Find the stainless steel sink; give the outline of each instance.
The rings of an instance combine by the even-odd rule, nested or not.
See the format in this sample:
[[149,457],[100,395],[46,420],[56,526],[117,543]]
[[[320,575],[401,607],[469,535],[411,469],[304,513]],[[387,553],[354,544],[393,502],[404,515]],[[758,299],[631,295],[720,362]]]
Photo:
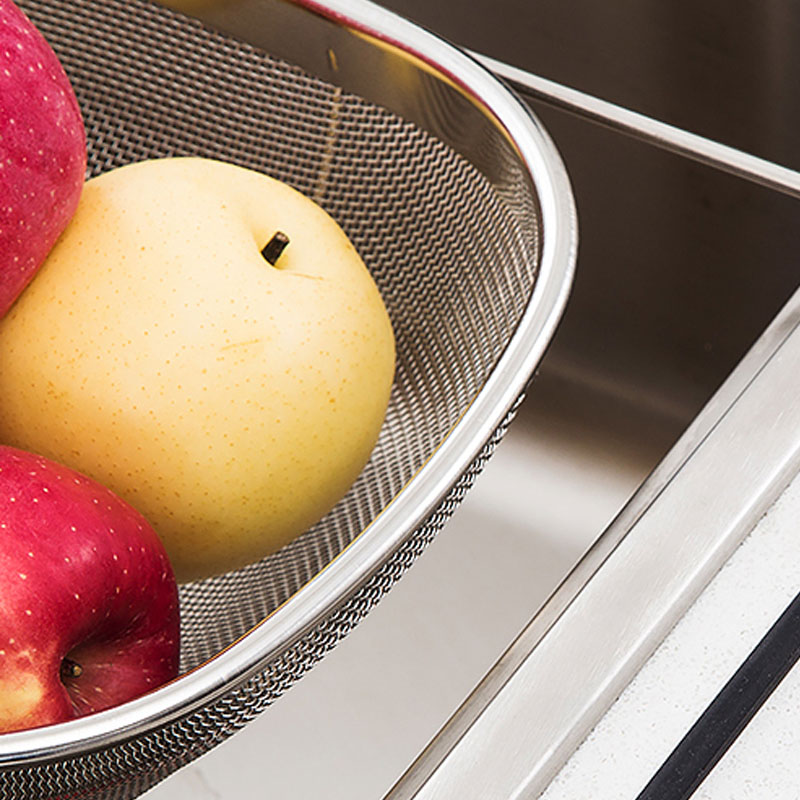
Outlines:
[[[535,109],[561,150],[572,180],[578,206],[581,238],[576,284],[563,322],[510,432],[445,530],[415,566],[356,630],[303,680],[247,729],[149,794],[153,798],[256,796],[299,797],[357,800],[383,796],[648,476],[797,288],[800,209],[795,201],[538,104]],[[790,166],[800,165],[795,135],[800,103],[795,91],[800,67],[787,45],[800,20],[785,1],[734,19],[724,2],[703,2],[693,15],[679,14],[654,1],[609,4],[478,0],[466,9],[452,0],[388,0],[383,4],[470,48]]]

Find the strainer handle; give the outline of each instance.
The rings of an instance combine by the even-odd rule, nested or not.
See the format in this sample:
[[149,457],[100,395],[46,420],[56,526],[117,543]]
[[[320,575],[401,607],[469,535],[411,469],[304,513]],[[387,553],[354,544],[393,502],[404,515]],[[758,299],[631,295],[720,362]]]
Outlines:
[[541,77],[473,51],[472,56],[525,97],[535,99],[658,147],[791,196],[800,199],[800,173],[720,143],[667,124]]

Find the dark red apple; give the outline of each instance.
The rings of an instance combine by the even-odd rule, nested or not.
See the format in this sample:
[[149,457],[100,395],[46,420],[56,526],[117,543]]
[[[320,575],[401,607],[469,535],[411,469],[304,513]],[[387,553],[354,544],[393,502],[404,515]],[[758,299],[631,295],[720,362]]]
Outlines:
[[35,274],[75,211],[85,177],[86,165],[86,144],[84,127],[76,98],[61,64],[39,31],[11,0],[0,0],[0,318],[4,315]]
[[112,707],[158,687],[177,676],[179,648],[179,614],[177,589],[170,563],[155,532],[140,514],[103,486],[50,460],[8,447],[0,447],[0,733],[60,722]]

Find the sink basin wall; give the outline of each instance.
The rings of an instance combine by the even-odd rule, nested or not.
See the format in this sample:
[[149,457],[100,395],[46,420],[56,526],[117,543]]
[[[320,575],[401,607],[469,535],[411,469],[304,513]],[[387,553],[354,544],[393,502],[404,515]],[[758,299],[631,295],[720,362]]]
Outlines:
[[[637,403],[649,403],[684,426],[734,366],[797,285],[794,254],[800,249],[797,202],[697,165],[538,104],[535,109],[560,148],[572,180],[578,206],[581,239],[577,275],[569,308],[543,372],[554,369],[603,391],[628,394]],[[732,13],[723,0],[703,1],[688,15],[656,0],[624,0],[611,6],[590,0],[526,2],[522,0],[474,0],[466,13],[454,0],[389,0],[384,4],[462,45],[610,101],[791,167],[800,166],[796,135],[800,106],[796,90],[800,68],[791,45],[800,31],[800,12],[786,0]]]

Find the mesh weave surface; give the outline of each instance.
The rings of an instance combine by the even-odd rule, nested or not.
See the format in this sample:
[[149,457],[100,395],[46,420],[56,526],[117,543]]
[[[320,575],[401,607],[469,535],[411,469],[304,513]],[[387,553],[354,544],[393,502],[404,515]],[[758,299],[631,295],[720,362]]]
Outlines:
[[[85,115],[91,174],[148,157],[204,154],[270,173],[315,198],[338,220],[363,256],[385,299],[397,338],[397,374],[388,416],[371,460],[350,492],[324,520],[281,552],[243,570],[182,588],[183,670],[202,664],[282,604],[349,543],[410,480],[457,421],[484,382],[518,322],[534,284],[538,250],[536,208],[523,179],[496,190],[483,175],[441,141],[383,109],[310,76],[299,69],[159,7],[137,0],[17,0],[55,48],[72,81]],[[398,579],[450,516],[505,430],[505,422],[426,524],[408,532],[406,543],[372,580],[292,648],[279,655],[263,672],[199,711],[152,732],[76,758],[1,773],[2,798],[133,798],[235,731],[276,698],[343,637]]]

